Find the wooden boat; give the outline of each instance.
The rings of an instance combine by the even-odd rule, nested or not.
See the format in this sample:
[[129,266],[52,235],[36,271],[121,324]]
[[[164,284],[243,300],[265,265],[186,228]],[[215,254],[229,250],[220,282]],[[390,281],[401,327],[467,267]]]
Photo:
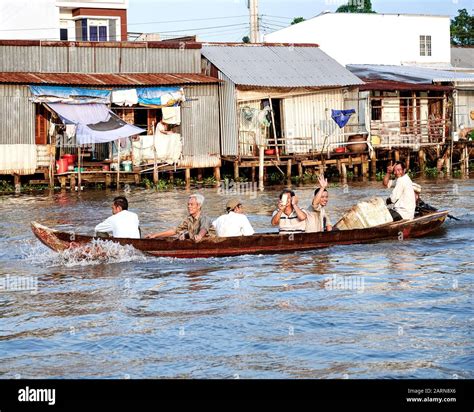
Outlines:
[[[369,243],[386,240],[400,240],[424,236],[438,229],[446,219],[448,211],[440,211],[427,214],[412,220],[405,220],[385,224],[369,228],[326,232],[308,233],[297,233],[290,235],[280,235],[276,233],[267,233],[248,236],[225,238],[206,238],[199,243],[189,240],[178,240],[174,238],[140,239],[118,238],[108,238],[108,240],[124,245],[130,245],[138,250],[151,255],[162,257],[189,258],[200,258],[230,256],[249,254],[267,254],[284,253],[309,250],[328,247],[334,245]],[[68,232],[61,232],[42,225],[36,222],[31,222],[33,232],[40,241],[55,251],[63,251],[67,249],[85,245],[97,238]]]

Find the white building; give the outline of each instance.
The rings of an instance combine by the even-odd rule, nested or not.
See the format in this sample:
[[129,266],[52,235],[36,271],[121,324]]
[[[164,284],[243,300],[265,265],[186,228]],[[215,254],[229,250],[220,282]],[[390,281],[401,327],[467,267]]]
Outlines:
[[400,14],[333,13],[325,12],[313,18],[266,35],[264,41],[272,43],[284,42],[289,43],[317,43],[323,51],[343,65],[352,64],[416,65],[445,68],[450,66],[450,18],[446,16],[440,16]]
[[39,40],[97,41],[114,41],[127,40],[127,16],[128,0],[97,0],[93,1],[83,0],[79,1],[67,0],[1,0],[0,5],[0,39]]

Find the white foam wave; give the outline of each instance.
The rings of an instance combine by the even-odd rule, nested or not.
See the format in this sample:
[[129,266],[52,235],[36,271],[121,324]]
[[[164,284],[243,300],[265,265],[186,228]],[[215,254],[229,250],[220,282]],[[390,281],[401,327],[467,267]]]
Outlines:
[[130,245],[123,245],[107,240],[95,239],[89,243],[60,252],[54,252],[38,242],[29,246],[27,250],[24,250],[23,259],[32,264],[48,266],[67,266],[65,267],[95,265],[107,263],[118,263],[136,261],[146,261],[148,257]]

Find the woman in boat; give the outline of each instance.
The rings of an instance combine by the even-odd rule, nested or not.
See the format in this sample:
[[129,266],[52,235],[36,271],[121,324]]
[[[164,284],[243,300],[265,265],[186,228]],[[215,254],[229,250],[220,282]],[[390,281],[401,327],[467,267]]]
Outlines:
[[306,226],[306,222],[307,216],[306,211],[298,206],[298,200],[295,192],[289,189],[285,189],[280,193],[278,207],[273,213],[271,223],[274,226],[279,226],[279,234],[304,233]]
[[177,235],[180,240],[189,239],[199,242],[206,236],[213,235],[214,231],[211,219],[201,213],[202,206],[204,202],[204,197],[200,194],[193,194],[188,197],[187,209],[189,214],[178,227],[162,232],[148,235],[145,237],[150,239],[162,237],[169,237]]
[[328,202],[328,193],[327,188],[328,184],[327,179],[324,178],[324,175],[320,175],[318,179],[320,187],[315,190],[312,202],[307,211],[306,232],[311,232],[332,231],[332,224],[328,214],[327,213],[325,208]]

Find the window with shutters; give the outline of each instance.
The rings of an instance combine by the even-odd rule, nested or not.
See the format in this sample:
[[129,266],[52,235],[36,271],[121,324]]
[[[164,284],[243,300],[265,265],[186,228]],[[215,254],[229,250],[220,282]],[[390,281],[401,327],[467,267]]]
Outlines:
[[432,55],[431,48],[431,35],[420,35],[420,56],[430,56]]

